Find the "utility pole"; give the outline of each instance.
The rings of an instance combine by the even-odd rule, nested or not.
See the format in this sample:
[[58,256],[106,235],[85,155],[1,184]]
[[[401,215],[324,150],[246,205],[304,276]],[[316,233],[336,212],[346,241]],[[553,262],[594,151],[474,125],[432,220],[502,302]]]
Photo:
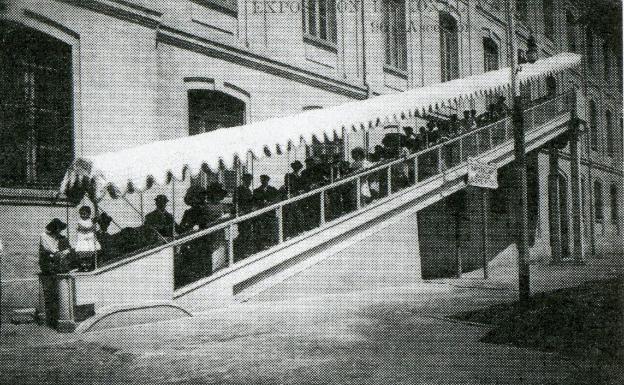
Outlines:
[[517,62],[517,55],[515,29],[515,0],[506,0],[506,12],[510,55],[511,73],[512,113],[516,178],[515,199],[516,205],[515,216],[515,227],[518,258],[519,301],[526,304],[530,296],[530,271],[528,263],[528,218],[527,195],[527,168],[522,100],[520,96],[518,80],[518,73],[521,69]]

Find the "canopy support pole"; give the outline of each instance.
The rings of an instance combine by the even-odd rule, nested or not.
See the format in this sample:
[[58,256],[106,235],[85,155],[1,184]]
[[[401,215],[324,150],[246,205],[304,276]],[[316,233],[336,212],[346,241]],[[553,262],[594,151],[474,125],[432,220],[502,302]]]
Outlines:
[[175,179],[172,175],[172,215],[174,219],[172,223],[172,238],[175,239],[175,226],[176,222],[175,217],[176,219],[176,213],[175,208],[176,210],[175,189]]

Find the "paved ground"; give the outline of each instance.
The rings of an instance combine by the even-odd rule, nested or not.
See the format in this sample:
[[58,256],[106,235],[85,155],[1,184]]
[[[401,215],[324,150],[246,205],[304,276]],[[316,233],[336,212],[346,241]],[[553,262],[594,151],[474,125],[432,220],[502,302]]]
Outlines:
[[[477,342],[487,329],[483,327],[448,321],[443,316],[457,312],[515,299],[514,270],[502,263],[493,270],[490,282],[478,279],[478,273],[468,274],[465,279],[416,284],[400,287],[378,287],[374,290],[346,292],[334,284],[325,286],[309,284],[316,281],[314,268],[262,294],[251,301],[226,309],[210,311],[191,318],[75,336],[59,335],[33,325],[6,327],[0,340],[0,384],[39,383],[65,383],[278,384],[572,384],[589,365],[553,354]],[[622,272],[621,256],[592,261],[588,266],[532,266],[534,289],[545,290],[572,285],[580,281],[606,277]],[[279,294],[294,282],[309,287],[309,291],[299,288],[296,295],[279,302]]]

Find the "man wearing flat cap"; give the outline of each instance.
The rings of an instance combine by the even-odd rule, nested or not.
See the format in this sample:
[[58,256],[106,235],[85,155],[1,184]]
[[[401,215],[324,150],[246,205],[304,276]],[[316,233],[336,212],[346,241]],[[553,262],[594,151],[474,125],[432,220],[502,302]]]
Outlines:
[[171,213],[166,210],[166,206],[168,202],[168,198],[164,195],[156,195],[155,201],[156,209],[145,216],[145,226],[152,228],[164,237],[172,237],[173,235],[174,219]]

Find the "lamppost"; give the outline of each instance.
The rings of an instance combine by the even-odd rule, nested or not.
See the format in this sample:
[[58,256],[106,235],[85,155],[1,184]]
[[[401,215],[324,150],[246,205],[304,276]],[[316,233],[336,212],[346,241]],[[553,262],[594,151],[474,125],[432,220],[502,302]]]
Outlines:
[[[526,304],[530,296],[530,271],[528,261],[528,214],[527,191],[527,168],[525,138],[522,101],[519,90],[518,73],[523,69],[519,66],[516,47],[515,24],[515,0],[507,0],[506,5],[508,35],[510,50],[512,105],[512,116],[516,173],[516,178],[517,185],[515,189],[517,207],[515,211],[517,216],[515,222],[516,241],[518,250],[519,301]],[[528,40],[526,56],[526,62],[534,63],[538,56],[537,45],[532,34]]]

